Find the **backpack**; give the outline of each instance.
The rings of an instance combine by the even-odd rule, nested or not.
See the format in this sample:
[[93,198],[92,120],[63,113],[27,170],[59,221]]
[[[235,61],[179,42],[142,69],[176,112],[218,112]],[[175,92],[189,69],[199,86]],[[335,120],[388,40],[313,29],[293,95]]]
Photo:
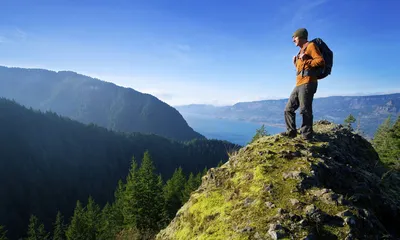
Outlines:
[[325,62],[325,65],[326,66],[315,69],[317,70],[317,77],[318,79],[322,79],[326,77],[331,74],[331,72],[333,64],[333,53],[331,50],[324,41],[320,38],[316,38],[310,41],[311,42],[312,42],[317,46],[321,53],[323,57]]

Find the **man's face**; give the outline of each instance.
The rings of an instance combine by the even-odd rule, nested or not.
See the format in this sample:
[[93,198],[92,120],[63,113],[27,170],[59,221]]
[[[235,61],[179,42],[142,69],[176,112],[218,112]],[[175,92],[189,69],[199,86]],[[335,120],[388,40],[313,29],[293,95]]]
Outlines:
[[299,41],[300,41],[299,37],[295,36],[297,37],[293,37],[292,40],[294,42],[295,46],[299,46]]

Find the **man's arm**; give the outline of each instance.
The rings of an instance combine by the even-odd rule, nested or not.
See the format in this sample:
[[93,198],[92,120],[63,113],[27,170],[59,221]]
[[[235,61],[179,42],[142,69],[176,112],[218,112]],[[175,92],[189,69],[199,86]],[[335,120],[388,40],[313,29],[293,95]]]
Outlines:
[[306,59],[306,64],[310,66],[311,67],[323,67],[325,64],[323,57],[321,53],[314,43],[307,45],[307,55],[308,55],[312,58],[307,60]]

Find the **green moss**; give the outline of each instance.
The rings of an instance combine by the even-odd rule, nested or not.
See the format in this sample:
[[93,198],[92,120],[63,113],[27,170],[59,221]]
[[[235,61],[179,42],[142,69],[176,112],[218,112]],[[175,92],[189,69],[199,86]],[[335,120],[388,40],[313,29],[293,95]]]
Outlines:
[[321,201],[316,201],[314,202],[313,202],[316,207],[322,210],[322,211],[331,215],[335,215],[340,212],[345,210],[348,209],[347,207],[339,205],[333,204],[328,204]]
[[235,172],[234,176],[229,180],[236,186],[238,185],[242,177],[243,177],[241,172]]
[[259,165],[255,168],[254,173],[254,180],[257,181],[261,181],[266,182],[270,180],[270,176],[267,174],[272,172],[276,169],[275,168],[273,165],[269,163],[266,163],[262,165]]
[[196,222],[196,226],[192,226],[189,221],[181,222],[182,226],[176,231],[175,236],[176,239],[191,239],[195,236],[199,239],[207,239],[206,235],[212,234],[214,239],[223,239],[223,236],[226,236],[227,227],[224,223],[230,217],[227,215],[232,209],[232,202],[228,202],[224,199],[227,198],[219,191],[213,191],[206,194],[198,195],[194,204],[190,206],[189,210],[189,214],[191,218],[191,221]]
[[[291,229],[290,236],[299,239],[303,239],[311,233],[317,231],[322,240],[332,238],[344,239],[349,231],[349,226],[337,226],[325,224],[293,229],[293,219],[284,214],[277,215],[279,207],[285,212],[297,215],[302,219],[306,219],[305,206],[313,204],[322,211],[332,216],[349,208],[345,206],[325,203],[320,198],[316,198],[309,191],[322,189],[317,187],[299,193],[297,188],[302,180],[289,178],[284,180],[283,174],[295,171],[299,171],[306,175],[311,176],[311,165],[323,161],[317,157],[312,157],[310,153],[317,149],[332,147],[336,142],[305,142],[299,139],[290,139],[274,136],[262,138],[242,149],[235,154],[226,165],[226,169],[216,169],[214,176],[199,193],[192,195],[191,201],[171,225],[170,239],[253,239],[256,232],[263,236],[268,236],[268,228],[269,224],[278,222],[286,228]],[[283,150],[292,152],[301,151],[301,156],[288,159],[282,157]],[[290,199],[295,199],[300,202],[294,206]],[[276,207],[267,206],[266,202],[272,202]],[[265,189],[271,184],[272,189]],[[246,231],[249,227],[252,231]],[[335,150],[338,146],[333,146]]]
[[189,227],[186,227],[182,228],[178,231],[176,233],[175,238],[178,240],[182,240],[187,239],[187,237],[192,235],[192,231]]

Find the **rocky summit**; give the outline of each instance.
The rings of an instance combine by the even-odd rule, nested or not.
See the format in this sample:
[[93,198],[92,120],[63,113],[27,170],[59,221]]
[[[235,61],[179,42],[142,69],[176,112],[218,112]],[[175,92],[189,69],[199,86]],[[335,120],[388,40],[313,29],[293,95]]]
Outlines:
[[220,167],[211,170],[203,177],[201,186],[192,194],[188,202],[180,209],[171,223],[157,235],[157,239],[259,239],[379,239],[398,239],[400,235],[400,175],[396,172],[387,170],[381,165],[378,155],[368,141],[344,127],[322,120],[314,124],[315,138],[309,142],[297,137],[293,139],[278,135],[264,137],[231,154],[229,161]]

